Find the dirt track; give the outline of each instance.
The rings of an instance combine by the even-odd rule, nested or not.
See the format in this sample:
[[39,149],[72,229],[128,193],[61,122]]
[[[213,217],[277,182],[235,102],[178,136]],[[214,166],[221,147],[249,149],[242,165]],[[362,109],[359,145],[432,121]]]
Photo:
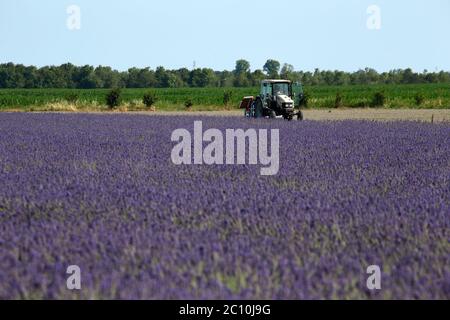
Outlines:
[[[450,122],[450,109],[338,109],[329,109],[324,110],[304,110],[304,116],[306,120],[343,120],[347,119],[360,120],[375,120],[384,121],[407,120],[414,121],[441,122],[443,121]],[[196,116],[200,115],[217,116],[243,116],[243,111],[234,110],[232,111],[218,111],[196,112],[153,112],[151,113],[145,112],[145,114],[156,115],[183,115]]]
[[402,120],[425,121],[430,121],[439,122],[446,121],[450,122],[450,110],[439,109],[432,109],[428,110],[424,109],[346,109],[342,110],[304,110],[305,118],[313,120],[337,120],[352,119],[359,120],[357,119],[387,121]]
[[[450,122],[450,109],[366,109],[313,109],[303,110],[305,120],[316,120],[320,121],[335,120],[366,120],[387,121],[406,120],[410,121],[443,122]],[[169,116],[222,116],[243,117],[243,110],[236,110],[226,111],[157,111],[153,112],[145,111],[130,111],[126,112],[118,111],[94,111],[90,112],[68,111],[38,111],[33,113],[70,113],[74,114],[79,113],[106,114],[130,114],[154,116],[158,115]],[[5,112],[22,112],[18,110],[11,110]]]

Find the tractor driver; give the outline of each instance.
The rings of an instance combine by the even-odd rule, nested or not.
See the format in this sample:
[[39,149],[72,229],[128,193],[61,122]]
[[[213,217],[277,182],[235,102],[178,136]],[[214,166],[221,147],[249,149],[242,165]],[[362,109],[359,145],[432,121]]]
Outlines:
[[273,85],[273,89],[274,95],[284,94],[288,94],[286,92],[286,84],[282,83],[277,83]]

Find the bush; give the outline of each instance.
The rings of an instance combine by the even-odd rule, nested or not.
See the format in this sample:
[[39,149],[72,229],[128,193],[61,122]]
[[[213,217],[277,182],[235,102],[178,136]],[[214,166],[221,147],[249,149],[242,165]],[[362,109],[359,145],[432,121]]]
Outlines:
[[343,98],[340,92],[337,92],[336,95],[334,106],[335,108],[339,108],[343,106]]
[[143,98],[143,102],[146,107],[149,108],[153,106],[157,101],[158,100],[155,94],[151,92],[147,92],[149,93],[144,94]]
[[193,103],[191,99],[187,99],[189,100],[185,101],[185,106],[188,110],[189,109],[193,106]]
[[376,92],[373,97],[371,104],[372,107],[382,107],[384,106],[386,102],[386,98],[384,94],[384,92]]
[[121,90],[118,88],[114,89],[113,89],[107,94],[106,98],[106,102],[107,106],[111,109],[113,109],[120,105],[121,101]]
[[416,93],[414,97],[415,103],[418,106],[422,105],[425,100],[425,98],[423,94],[421,93]]
[[228,105],[232,99],[233,93],[232,91],[225,91],[223,97],[223,101],[224,105]]
[[303,107],[306,108],[308,107],[308,103],[310,98],[310,96],[309,92],[305,91],[299,102],[299,107]]
[[71,104],[75,104],[78,101],[79,97],[77,93],[70,93],[72,94],[68,94],[65,98],[66,101]]

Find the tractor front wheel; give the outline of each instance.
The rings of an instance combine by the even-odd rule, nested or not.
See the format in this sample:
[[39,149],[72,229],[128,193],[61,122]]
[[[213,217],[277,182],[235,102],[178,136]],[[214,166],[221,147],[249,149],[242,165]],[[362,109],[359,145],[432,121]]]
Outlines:
[[272,119],[276,118],[276,112],[274,110],[270,110],[270,118]]
[[302,121],[303,119],[303,115],[302,111],[299,111],[297,115],[297,119],[298,121]]

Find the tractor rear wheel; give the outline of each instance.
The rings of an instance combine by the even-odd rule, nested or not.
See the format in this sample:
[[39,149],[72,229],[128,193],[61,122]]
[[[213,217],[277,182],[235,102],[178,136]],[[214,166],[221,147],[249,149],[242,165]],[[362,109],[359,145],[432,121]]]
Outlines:
[[255,103],[255,118],[259,118],[263,117],[263,104],[261,99],[257,99],[257,101]]

